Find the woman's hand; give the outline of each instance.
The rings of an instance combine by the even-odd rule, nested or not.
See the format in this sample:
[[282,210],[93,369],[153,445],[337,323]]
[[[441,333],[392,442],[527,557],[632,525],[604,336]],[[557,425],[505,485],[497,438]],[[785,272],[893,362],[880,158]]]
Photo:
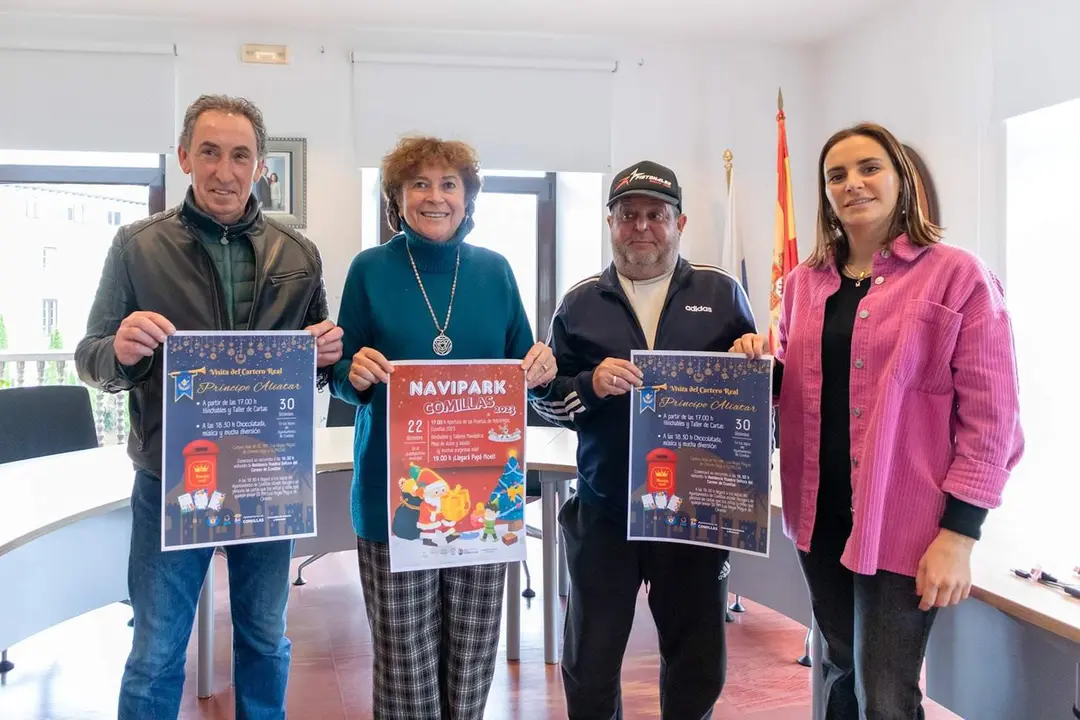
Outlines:
[[546,385],[552,381],[557,375],[557,363],[551,350],[544,342],[537,342],[532,347],[524,359],[521,366],[527,373],[526,377],[528,388]]
[[736,340],[729,352],[746,354],[749,359],[757,359],[762,357],[765,353],[765,349],[768,343],[767,338],[763,335],[748,333]]
[[921,559],[918,568],[916,578],[916,594],[922,598],[919,609],[927,611],[934,607],[945,607],[958,604],[969,596],[971,585],[970,555],[975,543],[975,539],[942,528]]
[[380,382],[388,382],[390,373],[394,370],[393,365],[377,350],[365,347],[356,353],[353,358],[349,374],[349,381],[358,392],[364,392],[374,384]]

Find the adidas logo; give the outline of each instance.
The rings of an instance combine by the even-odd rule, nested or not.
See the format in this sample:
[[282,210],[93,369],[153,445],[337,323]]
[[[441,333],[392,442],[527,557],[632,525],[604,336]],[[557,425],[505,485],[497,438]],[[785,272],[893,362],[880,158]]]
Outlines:
[[687,305],[685,308],[686,311],[691,312],[703,312],[712,313],[713,311],[711,307],[707,306],[691,305]]

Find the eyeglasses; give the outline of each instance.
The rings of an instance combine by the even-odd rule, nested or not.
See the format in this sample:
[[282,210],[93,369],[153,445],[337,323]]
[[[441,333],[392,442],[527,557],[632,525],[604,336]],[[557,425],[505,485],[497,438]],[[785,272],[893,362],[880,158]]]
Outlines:
[[[660,225],[670,222],[672,216],[667,210],[650,210],[645,213],[645,218],[648,223]],[[640,211],[629,209],[620,209],[615,214],[618,221],[622,223],[636,223],[641,215]]]

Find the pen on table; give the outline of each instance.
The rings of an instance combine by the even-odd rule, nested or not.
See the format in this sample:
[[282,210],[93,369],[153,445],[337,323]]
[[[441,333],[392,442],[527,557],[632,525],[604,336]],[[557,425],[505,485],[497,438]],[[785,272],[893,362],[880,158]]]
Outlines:
[[1033,573],[1023,570],[1015,569],[1011,571],[1019,577],[1026,579],[1034,579],[1038,582],[1045,585],[1058,588],[1062,590],[1067,594],[1075,598],[1080,599],[1080,587],[1066,584],[1059,582],[1056,577],[1044,572],[1040,572],[1038,577],[1034,578]]

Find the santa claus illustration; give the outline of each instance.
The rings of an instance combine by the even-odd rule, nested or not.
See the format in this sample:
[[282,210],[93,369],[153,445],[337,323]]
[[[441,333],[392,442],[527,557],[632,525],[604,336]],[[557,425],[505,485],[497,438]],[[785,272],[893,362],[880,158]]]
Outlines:
[[422,486],[423,500],[421,505],[417,526],[424,544],[433,546],[447,543],[446,532],[453,529],[453,523],[448,523],[443,514],[442,499],[450,490],[448,483],[444,479],[437,477]]

